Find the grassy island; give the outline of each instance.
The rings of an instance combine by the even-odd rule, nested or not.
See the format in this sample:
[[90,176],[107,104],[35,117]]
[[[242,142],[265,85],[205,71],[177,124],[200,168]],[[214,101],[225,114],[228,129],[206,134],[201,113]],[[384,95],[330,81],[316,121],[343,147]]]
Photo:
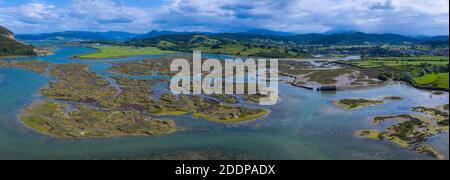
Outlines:
[[168,53],[175,53],[172,51],[164,51],[158,48],[154,47],[147,47],[143,48],[127,46],[91,46],[94,48],[98,50],[98,52],[77,56],[77,58],[88,59],[109,58],[129,57],[134,56],[155,55],[163,54]]
[[[153,87],[159,83],[169,83],[168,79],[145,79],[122,77],[102,77],[89,70],[86,64],[73,64],[51,65],[38,62],[31,61],[24,64],[14,63],[15,67],[26,68],[35,68],[39,72],[44,72],[44,68],[55,80],[49,82],[48,86],[39,92],[49,99],[43,102],[37,101],[26,108],[20,116],[23,123],[38,132],[55,137],[64,138],[101,138],[123,136],[148,136],[169,134],[178,131],[175,121],[167,120],[160,120],[155,116],[178,116],[187,114],[210,121],[224,123],[236,123],[245,122],[257,119],[269,114],[269,110],[261,109],[252,109],[244,107],[225,105],[237,103],[238,99],[234,96],[219,96],[215,97],[182,95],[175,96],[166,89],[155,98],[156,93]],[[11,62],[5,63],[0,60],[2,66],[10,66]],[[157,69],[158,73],[166,72],[165,68]],[[165,60],[154,60],[159,63]],[[50,65],[51,69],[46,70]]]
[[445,156],[441,153],[433,148],[432,146],[426,145],[421,145],[423,146],[416,147],[415,150],[416,151],[420,153],[429,155],[430,156],[434,157],[439,160],[445,160]]
[[29,127],[41,133],[56,137],[67,138],[99,138],[123,136],[151,136],[168,134],[177,131],[177,129],[174,122],[169,120],[156,120],[137,111],[129,110],[124,111],[118,110],[100,110],[79,104],[72,110],[68,112],[68,105],[55,102],[37,102],[25,109],[21,116],[21,120]]
[[200,113],[194,113],[193,115],[194,117],[203,118],[210,121],[214,122],[223,123],[237,123],[251,121],[265,116],[269,114],[270,112],[269,110],[263,109],[249,109],[237,107],[231,107],[224,106],[216,110]]
[[355,133],[355,134],[357,137],[361,137],[377,140],[381,140],[382,138],[381,133],[377,130],[360,130]]
[[88,66],[84,64],[67,64],[63,65],[55,65],[51,71],[50,75],[57,78],[57,80],[49,82],[48,87],[41,90],[41,94],[48,97],[58,100],[65,100],[79,102],[90,103],[94,103],[99,102],[104,99],[108,99],[113,97],[117,94],[117,90],[110,86],[108,82],[96,74],[88,70]]
[[448,123],[449,115],[448,109],[445,111],[445,105],[436,108],[420,107],[412,108],[412,111],[422,114],[407,114],[387,116],[378,116],[372,119],[375,125],[379,125],[386,121],[393,121],[397,123],[389,126],[383,131],[377,130],[360,130],[355,133],[356,136],[366,138],[378,140],[384,140],[392,142],[404,148],[409,148],[421,153],[433,156],[437,159],[444,159],[445,157],[431,146],[425,144],[428,139],[440,133],[444,132],[449,133],[449,127]]
[[335,106],[340,108],[349,110],[354,109],[369,107],[383,104],[386,102],[382,100],[376,100],[364,99],[360,98],[362,99],[342,99],[337,101],[333,101]]
[[366,99],[362,98],[356,99],[347,99],[335,100],[333,103],[335,106],[344,109],[349,110],[363,108],[375,106],[384,104],[388,101],[396,101],[403,100],[403,98],[402,97],[392,96],[387,96],[381,99]]
[[159,57],[161,58],[153,59],[147,59],[139,61],[127,62],[113,63],[111,68],[108,69],[109,72],[120,74],[133,75],[137,76],[142,75],[153,75],[172,76],[176,74],[170,71],[170,65],[173,59],[175,59],[176,58],[163,57]]

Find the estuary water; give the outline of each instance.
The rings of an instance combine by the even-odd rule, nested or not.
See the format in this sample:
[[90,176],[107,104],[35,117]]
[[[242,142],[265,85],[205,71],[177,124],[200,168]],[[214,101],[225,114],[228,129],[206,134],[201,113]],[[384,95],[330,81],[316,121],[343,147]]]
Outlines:
[[[280,83],[280,92],[281,100],[277,105],[265,107],[273,111],[270,115],[259,120],[243,124],[235,125],[218,124],[186,116],[174,118],[178,125],[184,128],[184,131],[162,137],[135,137],[81,140],[72,140],[58,139],[39,134],[23,126],[18,119],[21,110],[37,98],[41,98],[38,93],[40,88],[44,87],[50,78],[27,71],[13,68],[0,68],[0,159],[153,159],[168,158],[197,159],[207,158],[220,159],[357,159],[432,159],[426,155],[418,154],[411,150],[401,148],[391,143],[358,138],[353,135],[356,130],[375,128],[370,121],[373,116],[382,115],[411,113],[410,108],[418,106],[435,106],[449,103],[449,94],[434,95],[429,91],[419,90],[402,83],[394,83],[378,88],[327,93],[316,92],[291,86],[285,83]],[[58,64],[71,63],[84,63],[89,64],[91,70],[104,77],[114,75],[105,70],[111,66],[110,62],[132,61],[155,56],[149,56],[115,59],[96,60],[72,59],[73,56],[96,51],[89,48],[70,46],[62,46],[57,49],[53,55],[27,58],[15,58],[15,60],[41,60]],[[386,96],[396,96],[405,97],[404,101],[393,101],[383,105],[364,109],[347,111],[335,108],[332,104],[332,100],[344,98],[372,98]],[[427,143],[434,146],[449,158],[449,134],[442,134],[431,139]],[[205,55],[209,58],[227,58],[220,55]],[[152,78],[143,76],[138,78]]]

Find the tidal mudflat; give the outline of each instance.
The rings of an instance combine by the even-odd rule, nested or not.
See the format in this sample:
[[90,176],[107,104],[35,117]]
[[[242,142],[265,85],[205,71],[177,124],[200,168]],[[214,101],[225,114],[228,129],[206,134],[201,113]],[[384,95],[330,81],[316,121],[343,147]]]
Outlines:
[[[416,147],[405,148],[388,140],[374,140],[356,137],[354,133],[365,129],[383,132],[396,124],[391,121],[386,121],[377,125],[373,123],[373,118],[380,116],[396,116],[406,114],[421,114],[425,112],[436,113],[426,108],[437,108],[448,103],[448,92],[438,93],[416,89],[403,83],[396,82],[375,88],[322,93],[296,87],[286,83],[280,84],[281,101],[275,106],[263,107],[244,101],[237,104],[250,109],[268,109],[271,113],[255,120],[244,123],[221,123],[193,116],[194,110],[170,105],[174,97],[155,92],[165,103],[151,103],[155,99],[135,97],[134,92],[144,92],[151,96],[150,88],[141,88],[132,84],[152,84],[156,74],[139,76],[129,75],[110,71],[114,63],[131,62],[160,57],[159,55],[135,58],[89,60],[85,59],[75,59],[70,57],[96,51],[88,48],[78,47],[59,47],[53,55],[39,57],[7,59],[16,61],[37,60],[48,63],[56,69],[68,68],[76,64],[79,73],[83,73],[83,79],[71,79],[67,76],[58,78],[60,72],[50,71],[50,76],[26,70],[22,67],[6,66],[0,68],[0,146],[0,159],[175,159],[190,159],[190,155],[196,156],[200,159],[221,159],[213,154],[225,154],[221,150],[226,149],[230,159],[433,159],[440,158],[448,159],[448,132],[442,131],[429,136]],[[81,115],[94,114],[99,123],[103,118],[111,113],[118,117],[129,112],[134,119],[139,120],[144,112],[145,117],[156,116],[154,120],[167,129],[166,133],[155,136],[142,135],[138,128],[131,137],[70,139],[56,137],[37,132],[23,125],[20,114],[27,111],[27,107],[31,107],[37,102],[49,103],[48,98],[64,102],[71,101],[76,103],[65,103],[55,114],[75,119]],[[390,100],[386,103],[370,107],[348,110],[335,107],[332,100],[349,99],[372,99],[381,97],[402,97],[402,100]],[[72,88],[81,90],[96,85],[98,96],[87,96],[83,93],[79,94],[66,90]],[[132,99],[134,109],[120,110],[127,103],[126,99]],[[72,81],[88,82],[76,87],[68,86]],[[237,156],[232,152],[245,152],[246,156]],[[156,111],[151,111],[154,105],[163,106]],[[171,121],[177,126],[177,131],[173,131]],[[158,81],[164,81],[164,77],[156,75]],[[79,122],[83,124],[92,123],[99,127],[97,122]],[[105,121],[112,121],[117,118],[105,119]],[[437,121],[444,125],[446,121]],[[175,152],[176,156],[166,152]],[[231,98],[228,102],[236,102]],[[206,104],[214,103],[206,100]],[[236,113],[243,113],[237,109]],[[48,84],[53,81],[53,86]]]

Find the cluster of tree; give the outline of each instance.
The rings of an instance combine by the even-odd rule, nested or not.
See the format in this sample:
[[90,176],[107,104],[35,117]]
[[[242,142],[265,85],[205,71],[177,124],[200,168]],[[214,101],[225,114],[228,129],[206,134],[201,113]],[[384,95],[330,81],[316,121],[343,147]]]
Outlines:
[[437,65],[424,63],[415,66],[411,65],[406,65],[398,67],[384,67],[380,69],[382,73],[377,77],[381,80],[387,80],[392,79],[398,81],[404,81],[414,85],[415,83],[414,78],[423,76],[428,74],[443,73],[448,73],[449,71],[449,65]]
[[350,48],[350,52],[351,51],[359,52],[362,58],[367,57],[405,57],[409,56],[409,54],[405,54],[400,51],[381,47],[382,46],[376,46],[378,47],[373,47],[355,48]]
[[25,56],[29,56],[36,55],[36,52],[34,47],[30,45],[26,45],[15,41],[8,38],[0,37],[0,56],[21,56],[21,55]]

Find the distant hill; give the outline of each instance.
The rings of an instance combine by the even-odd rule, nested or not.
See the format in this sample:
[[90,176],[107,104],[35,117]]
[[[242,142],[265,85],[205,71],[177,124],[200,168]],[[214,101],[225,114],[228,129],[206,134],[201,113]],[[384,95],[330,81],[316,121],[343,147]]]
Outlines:
[[167,31],[158,31],[154,30],[146,34],[139,36],[133,39],[146,39],[153,38],[161,36],[174,35],[180,35],[197,34],[210,35],[214,33],[204,32],[185,32]]
[[[203,32],[199,31],[189,32],[166,31],[160,31],[154,30],[146,34],[139,36],[133,39],[144,39],[155,38],[160,36],[177,35],[190,35],[194,34],[199,35],[210,35],[225,34],[229,34],[227,33],[221,33]],[[245,32],[239,33],[235,33],[237,34],[256,35],[281,36],[292,36],[296,34],[294,33],[277,31],[273,31],[265,29],[252,29]]]
[[415,43],[419,40],[413,39],[415,38],[394,34],[370,34],[359,32],[351,32],[347,33],[327,34],[314,34],[296,35],[291,38],[300,44],[326,45],[355,45],[376,44],[410,44]]
[[427,41],[442,41],[440,42],[445,41],[443,42],[447,41],[448,43],[449,39],[449,36],[437,36],[433,37],[424,39]]
[[330,30],[326,32],[322,33],[323,34],[329,35],[334,34],[350,33],[354,33],[359,31],[344,29],[333,29],[331,30]]
[[75,41],[87,41],[104,40],[123,41],[130,40],[137,37],[143,35],[141,34],[136,34],[125,32],[118,32],[114,31],[106,32],[98,32],[76,31],[67,31],[65,32],[46,33],[42,34],[25,34],[17,35],[17,39],[24,40],[52,40]]
[[153,45],[157,44],[162,41],[178,44],[185,44],[192,40],[194,35],[203,35],[210,39],[214,39],[216,43],[221,44],[230,43],[234,43],[258,45],[275,45],[279,46],[296,44],[297,45],[370,45],[393,44],[416,44],[431,41],[448,41],[448,36],[424,37],[419,38],[393,34],[370,34],[359,32],[352,32],[332,34],[305,34],[285,36],[262,34],[252,34],[247,32],[245,33],[227,33],[211,34],[207,35],[203,34],[154,34],[148,38],[137,39],[129,41],[128,43],[142,46]]
[[294,33],[278,31],[273,31],[265,29],[251,29],[243,33],[246,34],[262,35],[279,36],[290,36],[297,35]]
[[20,40],[52,40],[75,41],[124,41],[133,44],[152,44],[151,41],[157,41],[162,38],[171,39],[176,39],[186,37],[186,35],[204,35],[222,41],[234,41],[237,43],[246,43],[263,45],[278,44],[290,44],[294,43],[298,45],[368,45],[391,44],[413,44],[432,41],[448,41],[448,36],[424,37],[426,36],[417,37],[413,37],[394,34],[371,34],[359,32],[349,31],[334,33],[329,32],[324,34],[313,33],[309,34],[297,34],[286,32],[266,30],[267,29],[252,29],[245,32],[239,33],[221,33],[199,32],[158,31],[154,30],[146,34],[136,34],[125,32],[98,32],[76,31],[71,31],[51,33],[41,34],[27,34],[17,35],[16,38]]
[[0,26],[0,56],[20,56],[25,55],[23,56],[33,55],[37,55],[37,52],[35,47],[31,45],[27,45],[16,40],[15,40],[13,32],[9,30],[4,27]]

